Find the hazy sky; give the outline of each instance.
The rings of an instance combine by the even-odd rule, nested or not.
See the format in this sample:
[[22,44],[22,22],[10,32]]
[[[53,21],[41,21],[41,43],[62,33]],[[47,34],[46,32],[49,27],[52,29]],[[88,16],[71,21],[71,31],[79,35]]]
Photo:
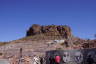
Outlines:
[[92,38],[90,39],[94,38],[94,34],[96,33],[96,0],[0,0],[0,41],[7,41],[14,40],[24,37],[26,33],[26,31],[31,25],[35,23],[36,24],[46,25],[51,24],[61,25],[65,25],[65,24],[70,26],[72,29],[72,33],[76,36],[80,37],[81,38]]

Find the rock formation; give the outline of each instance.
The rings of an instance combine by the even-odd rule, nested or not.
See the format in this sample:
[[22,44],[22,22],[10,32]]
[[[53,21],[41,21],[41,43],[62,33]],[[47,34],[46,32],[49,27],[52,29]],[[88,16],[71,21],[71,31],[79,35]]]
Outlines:
[[37,24],[33,24],[29,29],[27,32],[26,36],[32,36],[40,34],[44,34],[46,36],[61,36],[65,38],[67,38],[71,36],[72,34],[71,35],[71,30],[69,26],[63,25],[53,25],[41,26]]

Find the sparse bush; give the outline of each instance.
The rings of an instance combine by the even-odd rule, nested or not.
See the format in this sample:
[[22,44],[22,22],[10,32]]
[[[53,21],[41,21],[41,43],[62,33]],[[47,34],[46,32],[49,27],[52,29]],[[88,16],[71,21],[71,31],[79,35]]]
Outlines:
[[81,43],[78,41],[73,42],[74,45],[79,45]]
[[2,53],[0,53],[0,56],[4,54]]
[[6,45],[8,43],[6,42],[0,42],[0,46]]
[[60,43],[60,45],[64,46],[65,45],[64,41],[63,43]]
[[56,50],[62,50],[62,48],[56,48]]
[[61,46],[69,47],[69,45],[67,41],[64,42],[60,44],[63,45]]

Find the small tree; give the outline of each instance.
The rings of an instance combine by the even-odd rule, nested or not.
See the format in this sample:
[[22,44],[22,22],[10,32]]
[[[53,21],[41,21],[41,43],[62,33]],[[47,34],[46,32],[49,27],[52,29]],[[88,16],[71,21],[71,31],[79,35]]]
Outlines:
[[0,56],[4,54],[2,53],[0,53]]

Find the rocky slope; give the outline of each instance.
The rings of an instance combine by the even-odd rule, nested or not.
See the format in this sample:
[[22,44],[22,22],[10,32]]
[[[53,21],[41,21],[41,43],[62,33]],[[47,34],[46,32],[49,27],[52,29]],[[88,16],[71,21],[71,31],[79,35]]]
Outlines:
[[45,53],[46,51],[53,50],[60,50],[77,49],[92,48],[96,48],[96,40],[86,40],[75,37],[72,34],[72,32],[70,27],[65,25],[54,25],[42,26],[35,24],[31,26],[28,30],[26,34],[26,37],[22,38],[18,40],[16,40],[6,43],[8,44],[3,43],[5,44],[2,43],[0,47],[0,53],[4,53],[2,55],[3,58],[10,58],[14,56],[18,56],[19,58],[20,52],[20,48],[22,48],[22,53],[23,51],[22,55],[25,56],[33,56],[37,54],[38,55],[46,54]]

